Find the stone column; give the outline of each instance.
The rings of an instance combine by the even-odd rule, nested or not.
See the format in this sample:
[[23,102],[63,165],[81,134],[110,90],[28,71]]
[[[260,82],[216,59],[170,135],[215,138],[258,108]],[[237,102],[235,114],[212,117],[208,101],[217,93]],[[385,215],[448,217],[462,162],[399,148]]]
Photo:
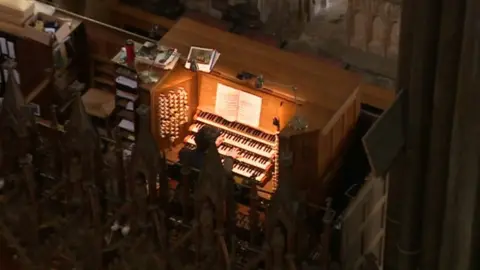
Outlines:
[[398,269],[403,270],[417,269],[421,250],[421,222],[423,215],[423,202],[424,182],[428,156],[429,128],[431,122],[432,98],[435,82],[435,76],[441,4],[436,0],[426,0],[419,2],[414,0],[413,16],[401,21],[410,20],[414,25],[413,38],[408,42],[412,42],[411,54],[405,56],[413,60],[408,67],[402,66],[398,68],[404,72],[409,72],[408,81],[402,81],[408,93],[408,107],[406,111],[406,118],[405,169],[405,173],[402,183],[404,189],[402,201],[401,222],[398,246]]
[[480,269],[479,249],[480,245],[480,218],[478,214],[480,210],[480,121],[478,117],[480,113],[480,19],[480,2],[476,0],[466,0],[466,9],[463,34],[462,48],[457,89],[449,167],[450,171],[447,188],[446,212],[443,227],[443,236],[438,266],[440,270],[469,270]]
[[453,125],[453,117],[457,88],[458,72],[463,33],[465,6],[465,1],[453,0],[443,0],[443,5],[450,8],[443,9],[440,30],[434,95],[433,104],[429,158],[425,183],[425,189],[423,219],[421,269],[438,269],[438,262],[441,240],[442,224],[444,217],[446,198],[447,181],[449,173],[449,159],[451,136],[451,132]]

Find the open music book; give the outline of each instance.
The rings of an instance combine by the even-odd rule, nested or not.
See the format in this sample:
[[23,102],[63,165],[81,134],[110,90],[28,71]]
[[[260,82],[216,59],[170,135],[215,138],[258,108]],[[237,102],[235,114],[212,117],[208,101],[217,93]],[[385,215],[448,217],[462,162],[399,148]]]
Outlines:
[[258,127],[260,122],[260,118],[262,102],[262,98],[224,85],[219,83],[217,85],[217,89],[215,111],[216,114],[231,122],[235,121],[254,127]]

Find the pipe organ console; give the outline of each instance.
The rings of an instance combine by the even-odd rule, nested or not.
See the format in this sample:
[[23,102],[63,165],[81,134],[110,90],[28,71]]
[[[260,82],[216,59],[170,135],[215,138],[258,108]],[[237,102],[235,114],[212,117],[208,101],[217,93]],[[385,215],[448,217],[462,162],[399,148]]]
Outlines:
[[[222,144],[218,147],[218,151],[223,159],[232,148],[239,150],[239,156],[234,162],[233,172],[236,182],[241,185],[248,186],[255,183],[260,192],[264,192],[264,198],[268,199],[277,187],[278,173],[278,155],[280,151],[288,151],[293,153],[293,164],[298,187],[312,193],[311,197],[322,199],[323,193],[318,193],[325,190],[329,180],[323,179],[329,171],[334,170],[336,161],[350,131],[354,126],[359,105],[355,97],[346,100],[345,111],[336,113],[338,118],[332,119],[324,116],[327,112],[334,113],[319,106],[304,103],[296,107],[294,102],[288,97],[265,92],[259,89],[212,74],[196,73],[184,69],[178,71],[174,70],[164,83],[164,89],[157,90],[159,98],[171,92],[172,87],[184,89],[189,109],[187,122],[179,132],[178,139],[172,142],[162,136],[162,126],[161,115],[157,115],[157,124],[159,143],[163,148],[168,149],[167,158],[171,164],[179,163],[178,154],[181,148],[196,149],[195,136],[203,127],[208,126],[214,127],[219,130],[223,140]],[[236,120],[228,120],[222,115],[216,113],[217,94],[218,88],[225,85],[262,98],[259,126],[255,126]],[[297,124],[300,116],[301,122],[309,124],[299,128]],[[279,130],[273,123],[275,119],[280,119]],[[157,107],[167,104],[159,100]]]
[[[180,88],[185,90],[187,103],[187,123],[178,130],[178,138],[170,142],[158,134],[161,127],[160,121],[152,121],[154,135],[163,149],[167,149],[166,157],[171,165],[179,162],[178,152],[185,147],[194,150],[196,133],[204,126],[213,126],[220,131],[224,139],[218,150],[221,156],[226,154],[233,148],[239,149],[240,157],[235,161],[233,170],[236,183],[243,186],[248,186],[255,183],[259,193],[271,194],[275,191],[279,172],[277,159],[279,152],[286,151],[293,155],[294,181],[298,188],[306,191],[310,201],[317,201],[323,203],[326,190],[330,184],[332,174],[338,166],[343,150],[356,123],[360,108],[358,93],[361,78],[347,71],[325,65],[316,61],[299,57],[272,47],[262,45],[228,33],[202,25],[188,19],[181,19],[162,39],[159,44],[175,48],[183,55],[188,55],[191,45],[217,49],[222,54],[211,73],[186,70],[182,64],[177,65],[152,93],[157,96],[168,94],[171,90]],[[255,84],[255,80],[262,73],[264,80],[261,85]],[[239,78],[242,71],[251,74],[253,78]],[[161,111],[159,102],[153,102],[154,111]]]

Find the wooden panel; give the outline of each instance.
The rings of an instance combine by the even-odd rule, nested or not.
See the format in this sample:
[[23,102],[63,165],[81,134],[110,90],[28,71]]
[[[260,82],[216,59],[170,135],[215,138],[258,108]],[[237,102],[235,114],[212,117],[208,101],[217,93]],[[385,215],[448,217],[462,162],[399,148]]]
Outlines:
[[[343,215],[344,217],[342,231],[342,258],[344,265],[344,269],[356,269],[362,265],[364,260],[364,256],[369,253],[373,253],[378,258],[378,262],[382,262],[383,258],[378,256],[383,256],[383,240],[385,232],[386,205],[387,197],[386,191],[387,191],[388,180],[382,178],[368,177],[364,185],[354,199],[350,203]],[[361,239],[362,246],[360,254],[356,252],[359,248],[357,244],[358,239]]]
[[320,135],[319,138],[319,149],[322,149],[322,153],[319,155],[318,162],[318,170],[317,174],[320,175],[324,172],[326,171],[330,161],[330,157],[329,153],[331,153],[331,149],[332,147],[330,137],[329,135]]
[[[14,43],[15,60],[17,65],[16,69],[19,75],[20,83],[20,88],[25,97],[30,97],[30,101],[39,93],[33,93],[39,90],[39,85],[41,85],[50,74],[49,73],[53,65],[52,47],[38,42],[27,37],[25,34],[24,28],[15,26],[9,24],[5,24],[0,23],[0,35],[9,41]],[[45,85],[43,85],[41,91],[45,91]],[[7,25],[13,26],[13,28],[7,27],[3,27]],[[48,90],[51,90],[48,84],[47,86]],[[0,94],[3,89],[0,89]]]
[[377,176],[383,176],[388,170],[401,149],[405,142],[405,132],[403,127],[404,117],[404,108],[406,105],[407,99],[405,91],[401,91],[393,105],[381,115],[379,119],[375,122],[362,139],[373,173]]
[[52,87],[51,82],[49,77],[45,77],[43,81],[38,85],[34,91],[30,93],[30,95],[26,97],[26,103],[32,103],[37,104],[40,108],[40,114],[39,116],[45,119],[52,119],[51,111],[50,107],[54,102],[51,95],[51,91]]
[[334,151],[333,156],[337,156],[336,155],[340,149],[341,145],[344,140],[344,123],[345,115],[338,120],[332,131],[333,135],[333,143]]
[[317,160],[321,154],[321,152],[319,153],[318,139],[319,133],[318,131],[314,131],[303,134],[292,141],[291,145],[291,149],[295,149],[293,156],[293,170],[295,173],[295,178],[299,188],[302,190],[307,190],[311,189],[316,186],[316,183],[319,178],[318,174],[318,170],[316,166],[312,166],[312,164],[318,164]]
[[374,205],[377,206],[373,208],[366,223],[365,222],[364,234],[365,240],[369,243],[373,243],[376,239],[379,233],[381,233],[384,228],[383,217],[384,213],[382,212],[383,210],[384,202],[381,200]]
[[273,134],[277,129],[273,124],[273,117],[280,117],[281,121],[281,125],[285,125],[288,120],[294,115],[294,105],[292,102],[262,92],[252,88],[247,87],[213,75],[203,73],[199,75],[199,107],[204,110],[212,112],[215,112],[216,97],[217,87],[218,83],[258,96],[262,98],[262,105],[260,123],[260,129]]
[[[20,87],[24,95],[27,96],[48,76],[47,69],[53,67],[52,47],[51,47],[21,36],[15,36],[11,35],[14,39],[17,68],[16,68],[20,76]],[[33,66],[32,63],[36,63]]]

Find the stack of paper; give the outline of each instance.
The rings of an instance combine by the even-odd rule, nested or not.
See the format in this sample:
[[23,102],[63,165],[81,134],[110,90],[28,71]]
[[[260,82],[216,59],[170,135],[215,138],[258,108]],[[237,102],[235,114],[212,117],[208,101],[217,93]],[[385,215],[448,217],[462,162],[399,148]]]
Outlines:
[[158,46],[150,42],[146,42],[140,49],[136,57],[136,61],[149,65],[153,65],[154,67],[161,68],[166,70],[170,70],[174,68],[180,56],[176,49],[162,46]]
[[157,55],[155,59],[154,66],[169,70],[174,68],[179,58],[179,54],[176,49],[172,48],[160,48]]
[[[185,64],[185,68],[193,70],[196,70],[208,73],[212,70],[217,61],[220,56],[219,52],[213,49],[203,48],[199,47],[195,47],[191,46],[187,60]],[[194,62],[198,67],[194,68],[190,65]]]

